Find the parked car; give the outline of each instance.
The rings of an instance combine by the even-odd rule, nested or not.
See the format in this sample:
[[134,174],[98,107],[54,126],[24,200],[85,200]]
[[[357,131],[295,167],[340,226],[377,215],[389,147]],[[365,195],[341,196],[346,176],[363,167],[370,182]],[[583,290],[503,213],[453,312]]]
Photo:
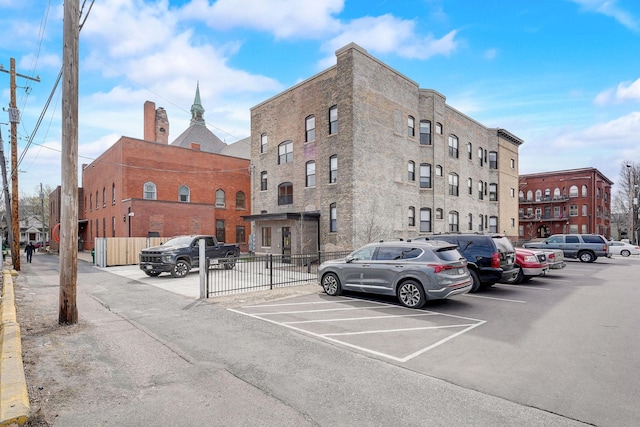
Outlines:
[[624,257],[627,257],[631,255],[640,255],[640,247],[636,245],[632,245],[632,244],[620,241],[609,241],[609,247],[611,255],[620,255]]
[[522,245],[526,248],[547,249],[562,249],[565,257],[576,258],[583,262],[589,263],[593,262],[599,257],[610,257],[608,242],[602,235],[594,234],[557,234],[551,236],[545,240],[540,242],[528,242]]
[[471,288],[472,282],[467,266],[467,262],[454,245],[444,242],[416,242],[394,241],[367,244],[341,259],[325,261],[318,267],[318,275],[320,283],[327,295],[336,296],[346,290],[396,296],[402,305],[411,308],[421,308],[428,300],[445,298],[468,292]]
[[559,249],[541,249],[545,252],[547,259],[548,264],[549,262],[549,267],[551,270],[556,269],[561,269],[565,268],[566,264],[564,260],[564,252]]
[[518,270],[516,277],[508,282],[517,284],[529,281],[533,277],[546,275],[549,270],[549,264],[545,252],[541,250],[521,248],[515,248],[516,256],[516,266]]
[[34,245],[36,249],[38,248],[45,247],[49,246],[49,242],[48,241],[46,242],[38,241],[40,242],[35,242]]
[[515,249],[509,239],[503,235],[497,234],[471,233],[467,234],[459,233],[448,233],[429,236],[422,236],[411,240],[427,240],[434,239],[448,242],[457,245],[458,249],[467,260],[470,273],[473,280],[473,285],[470,292],[475,292],[481,287],[489,287],[498,282],[507,282],[513,279],[519,273],[515,265]]
[[215,236],[199,235],[197,236],[180,236],[172,238],[161,245],[144,249],[139,253],[139,268],[145,272],[148,276],[155,277],[164,272],[169,272],[174,277],[178,278],[185,277],[192,268],[199,268],[199,240],[205,240],[205,256],[217,263],[219,258],[223,260],[222,265],[227,269],[233,268],[240,253],[238,245],[218,242]]

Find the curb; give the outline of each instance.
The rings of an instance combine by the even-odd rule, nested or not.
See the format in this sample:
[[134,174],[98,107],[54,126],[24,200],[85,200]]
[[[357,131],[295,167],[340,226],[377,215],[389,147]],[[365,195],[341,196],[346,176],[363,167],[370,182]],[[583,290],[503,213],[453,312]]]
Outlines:
[[2,299],[0,303],[0,317],[1,321],[0,328],[0,426],[7,426],[13,424],[23,425],[27,422],[30,409],[29,401],[22,357],[20,327],[17,323],[12,271],[5,269],[2,273]]

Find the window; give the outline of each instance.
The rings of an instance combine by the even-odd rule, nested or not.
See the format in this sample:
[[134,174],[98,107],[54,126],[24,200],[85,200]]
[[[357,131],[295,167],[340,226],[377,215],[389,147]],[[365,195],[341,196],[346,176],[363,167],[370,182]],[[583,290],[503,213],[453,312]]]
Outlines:
[[93,208],[93,198],[91,193],[89,196],[89,210],[91,211]]
[[146,200],[156,200],[157,195],[156,190],[156,185],[152,182],[148,182],[144,184],[143,189],[143,198]]
[[112,186],[112,205],[115,205],[116,201],[116,190],[115,183],[113,183]]
[[415,135],[415,121],[414,117],[410,116],[408,116],[408,131],[407,135],[411,137],[414,137]]
[[484,190],[484,185],[482,181],[479,181],[478,184],[478,198],[479,200],[483,200],[484,199],[484,195],[483,188]]
[[473,182],[472,178],[468,178],[468,193],[469,195],[473,195]]
[[103,227],[103,237],[106,238],[106,218],[104,218],[102,219]]
[[443,174],[443,169],[441,165],[436,165],[435,171],[436,175],[437,176],[442,176]]
[[484,218],[483,214],[480,214],[479,217],[479,226],[478,231],[482,232],[483,230],[484,232]]
[[420,144],[423,145],[431,145],[431,123],[430,121],[422,120],[420,123]]
[[524,194],[523,190],[520,190],[518,194],[519,198],[519,200],[523,201],[524,199],[525,201]]
[[[96,210],[99,209],[99,195],[98,191],[96,191],[95,196],[95,208]],[[102,236],[105,237],[107,236]]]
[[112,230],[111,237],[116,237],[116,217],[114,216],[112,216],[112,222],[111,220]]
[[578,216],[578,205],[576,205],[572,204],[571,206],[570,204],[570,211],[569,215],[572,216]]
[[492,169],[498,169],[498,165],[497,152],[493,151],[490,151],[489,154],[489,168]]
[[530,190],[528,190],[527,193],[527,198],[526,200],[528,201],[532,201],[533,199],[533,192]]
[[188,186],[182,185],[179,189],[178,194],[179,192],[179,201],[182,202],[189,202],[190,200],[190,190]]
[[246,197],[244,192],[240,191],[239,190],[236,194],[236,209],[245,209],[246,207]]
[[453,158],[458,158],[459,154],[459,150],[458,139],[455,135],[449,135],[449,156]]
[[553,214],[554,218],[561,218],[561,213],[559,205],[554,207],[554,212]]
[[437,122],[436,121],[435,128],[435,132],[438,134],[442,134],[443,132],[443,128],[441,123]]
[[489,200],[492,201],[497,201],[498,199],[498,184],[496,183],[490,183],[489,186]]
[[479,164],[482,168],[483,164],[483,152],[484,152],[482,148],[478,148],[478,156]]
[[246,241],[246,236],[245,227],[243,226],[236,226],[236,243],[245,243]]
[[261,246],[264,247],[271,247],[271,228],[269,227],[262,227],[261,231],[262,239]]
[[[582,185],[581,190],[582,188],[582,197],[587,197],[588,195],[588,190],[586,185]],[[597,189],[597,197],[599,200],[600,196],[600,189]]]
[[415,207],[411,206],[408,209],[408,226],[412,227],[415,226]]
[[97,238],[99,237],[99,220],[97,219],[95,221],[96,239]]
[[515,190],[516,189],[512,188],[510,190],[510,196],[513,198],[515,198]]
[[316,161],[310,161],[306,163],[306,175],[305,186],[308,187],[315,187],[316,183],[315,162]]
[[459,190],[458,175],[454,173],[450,173],[448,177],[449,185],[449,195],[456,196],[458,196],[459,192]]
[[535,201],[538,202],[542,200],[542,191],[538,189],[535,193]]
[[471,231],[473,230],[473,214],[469,213],[468,216],[468,230]]
[[329,220],[330,222],[329,227],[329,231],[332,232],[336,232],[337,230],[337,212],[336,203],[331,203],[333,204],[330,204]]
[[435,212],[435,219],[438,220],[442,220],[443,218],[443,209],[439,208],[437,208]]
[[103,187],[102,198],[103,196],[103,208],[106,207],[106,189],[107,188]]
[[582,216],[586,217],[587,215],[588,217],[588,205],[584,204],[582,206]]
[[544,194],[544,200],[549,200],[551,199],[550,195],[551,195],[550,189],[546,188],[548,189],[545,189]]
[[569,192],[569,197],[578,197],[578,187],[574,185],[570,187]]
[[261,173],[260,190],[262,191],[266,191],[267,189],[267,171],[262,171]]
[[216,220],[216,239],[220,242],[222,242],[226,241],[225,225],[225,221],[221,219],[217,219],[219,220]]
[[413,161],[409,161],[408,164],[408,181],[413,182],[415,182],[415,162]]
[[338,166],[337,155],[334,155],[330,157],[330,165],[329,182],[332,183],[336,183],[337,181],[337,174]]
[[215,193],[215,206],[219,208],[224,208],[226,205],[226,199],[224,190],[220,189],[217,189]]
[[431,183],[431,165],[429,164],[424,163],[420,165],[420,188],[431,188],[432,184]]
[[267,152],[267,148],[268,138],[266,133],[263,133],[261,136],[261,140],[260,153],[263,154]]
[[293,186],[291,182],[286,182],[278,185],[278,205],[284,205],[293,204]]
[[515,161],[514,159],[510,159],[510,165],[511,169],[515,169]]
[[467,145],[468,153],[468,159],[471,160],[472,160],[473,154],[472,144],[470,141]]
[[293,163],[293,141],[285,141],[279,145],[278,150],[278,164]]
[[450,211],[449,214],[449,231],[452,232],[458,232],[459,230],[459,221],[458,212],[456,211]]
[[329,110],[329,134],[334,134],[338,132],[338,111],[337,106],[333,105]]
[[315,116],[311,115],[312,116],[308,116],[305,120],[305,141],[308,142],[315,141]]
[[495,216],[491,216],[489,219],[489,232],[492,233],[497,233],[498,231],[498,218]]
[[420,232],[431,232],[432,230],[431,209],[429,208],[421,208],[420,211]]

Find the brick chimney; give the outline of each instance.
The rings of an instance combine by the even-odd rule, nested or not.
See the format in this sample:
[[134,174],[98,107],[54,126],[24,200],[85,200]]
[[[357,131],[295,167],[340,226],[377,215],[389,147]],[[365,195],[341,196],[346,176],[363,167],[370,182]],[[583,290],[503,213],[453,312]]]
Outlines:
[[164,144],[168,144],[169,132],[169,123],[166,111],[161,107],[156,110],[155,103],[147,100],[144,104],[144,132],[143,139],[147,141],[151,141]]
[[169,123],[167,114],[164,108],[161,107],[156,110],[155,115],[155,128],[156,142],[164,144],[168,144],[169,132]]

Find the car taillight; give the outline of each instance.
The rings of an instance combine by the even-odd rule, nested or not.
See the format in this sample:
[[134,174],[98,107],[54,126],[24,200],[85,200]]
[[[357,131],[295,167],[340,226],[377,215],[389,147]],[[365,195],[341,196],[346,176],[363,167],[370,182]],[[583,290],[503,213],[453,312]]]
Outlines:
[[491,264],[492,268],[500,268],[500,254],[498,253],[493,253],[492,257],[492,261]]
[[548,261],[549,260],[551,260],[555,259],[555,254],[551,253],[547,256]]
[[449,265],[435,264],[428,264],[429,267],[433,268],[435,273],[437,274],[445,270],[451,270],[455,267]]

